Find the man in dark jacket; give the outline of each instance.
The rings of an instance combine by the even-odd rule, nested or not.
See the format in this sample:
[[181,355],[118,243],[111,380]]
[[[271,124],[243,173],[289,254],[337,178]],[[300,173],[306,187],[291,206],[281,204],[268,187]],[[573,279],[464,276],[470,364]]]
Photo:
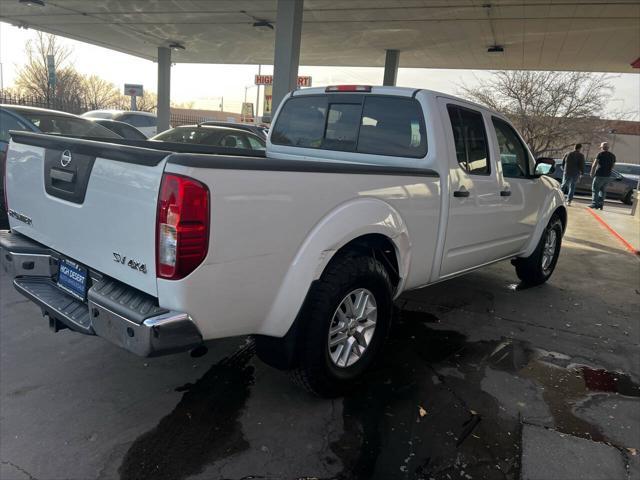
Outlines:
[[581,151],[582,145],[578,143],[575,146],[574,150],[564,155],[563,162],[563,176],[561,188],[566,196],[569,206],[573,199],[577,182],[581,174],[584,174],[585,158]]
[[592,190],[592,203],[589,208],[602,210],[606,194],[606,187],[609,182],[611,173],[616,160],[615,155],[609,151],[609,146],[607,142],[603,142],[600,147],[601,149],[594,162],[591,169],[591,176],[593,177]]

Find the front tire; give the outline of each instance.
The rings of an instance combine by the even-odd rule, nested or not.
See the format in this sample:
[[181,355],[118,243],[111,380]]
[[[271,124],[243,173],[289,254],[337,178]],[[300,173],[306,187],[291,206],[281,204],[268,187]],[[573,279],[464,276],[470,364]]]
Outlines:
[[633,196],[634,192],[635,191],[631,190],[622,198],[622,202],[627,205],[632,205],[633,203]]
[[346,392],[372,363],[380,352],[386,338],[392,313],[392,287],[388,273],[382,264],[371,256],[341,255],[330,263],[318,282],[313,285],[302,312],[299,365],[290,373],[294,382],[308,391],[319,396],[332,397]]
[[524,285],[531,286],[539,285],[546,282],[551,276],[556,266],[561,247],[563,228],[562,222],[558,216],[554,215],[545,229],[537,246],[532,255],[526,258],[521,258],[515,259],[514,263],[517,275]]

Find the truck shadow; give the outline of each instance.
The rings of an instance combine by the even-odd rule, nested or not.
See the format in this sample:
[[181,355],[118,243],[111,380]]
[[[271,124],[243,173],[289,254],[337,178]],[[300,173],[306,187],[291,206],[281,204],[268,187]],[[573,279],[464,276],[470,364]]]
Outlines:
[[[595,441],[610,441],[595,423],[577,414],[573,406],[594,393],[639,398],[640,389],[627,375],[573,363],[567,355],[541,350],[525,342],[503,337],[488,341],[469,341],[466,336],[441,323],[437,313],[459,309],[490,310],[494,307],[492,289],[468,279],[453,280],[444,290],[456,288],[460,295],[438,295],[438,304],[427,312],[397,308],[384,353],[371,371],[342,399],[342,414],[326,420],[327,447],[306,462],[312,470],[324,464],[323,472],[334,471],[333,479],[454,478],[518,478],[521,452],[520,437],[522,422],[531,422]],[[254,386],[255,369],[259,361],[253,357],[253,345],[250,341],[236,353],[212,366],[197,382],[176,388],[185,393],[179,403],[156,427],[135,440],[124,457],[119,470],[121,480],[182,479],[204,472],[210,466],[220,467],[220,478],[225,478],[225,465],[235,472],[244,470],[252,478],[299,478],[301,473],[285,462],[286,452],[275,449],[269,453],[271,467],[277,466],[278,476],[255,468],[268,469],[258,461],[260,445],[273,445],[273,435],[285,436],[284,448],[297,452],[295,430],[303,430],[314,421],[305,417],[305,396],[278,396],[273,411],[250,410],[249,398],[274,396],[263,381]],[[280,432],[256,431],[250,443],[245,436],[242,420],[244,413],[251,413],[253,423],[267,423],[266,417],[282,415],[293,420],[293,426],[283,425]],[[310,471],[304,477],[321,478],[320,472]],[[325,401],[308,397],[310,405]],[[458,288],[468,282],[469,290]]]
[[253,343],[249,342],[232,355],[212,366],[207,373],[193,384],[187,384],[175,390],[185,392],[181,400],[171,413],[163,418],[155,428],[139,437],[128,450],[119,469],[120,478],[124,480],[171,480],[185,478],[202,470],[203,465],[247,449],[249,445],[244,438],[239,420],[249,395],[253,379],[254,368],[248,364],[254,353]]

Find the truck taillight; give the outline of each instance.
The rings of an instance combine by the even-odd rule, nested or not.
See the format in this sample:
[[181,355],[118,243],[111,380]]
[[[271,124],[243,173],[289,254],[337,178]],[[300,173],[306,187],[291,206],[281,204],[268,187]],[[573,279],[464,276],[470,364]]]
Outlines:
[[209,234],[209,192],[206,186],[196,180],[179,175],[163,173],[158,202],[156,242],[156,268],[158,277],[172,280],[184,278],[192,272],[205,258],[208,250]]

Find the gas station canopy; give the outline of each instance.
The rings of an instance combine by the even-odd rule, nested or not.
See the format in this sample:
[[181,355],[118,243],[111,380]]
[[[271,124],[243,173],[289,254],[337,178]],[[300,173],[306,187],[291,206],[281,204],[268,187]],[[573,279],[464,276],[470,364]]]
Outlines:
[[[348,0],[304,0],[300,52],[300,65],[384,66],[386,50],[398,50],[400,67],[496,69],[572,70],[615,72],[639,72],[631,66],[640,56],[640,3],[636,0],[599,1],[593,0]],[[171,62],[186,63],[273,64],[277,0],[111,0],[97,1],[75,0],[0,0],[0,21],[52,33],[152,60],[157,60],[158,47],[172,47]]]

